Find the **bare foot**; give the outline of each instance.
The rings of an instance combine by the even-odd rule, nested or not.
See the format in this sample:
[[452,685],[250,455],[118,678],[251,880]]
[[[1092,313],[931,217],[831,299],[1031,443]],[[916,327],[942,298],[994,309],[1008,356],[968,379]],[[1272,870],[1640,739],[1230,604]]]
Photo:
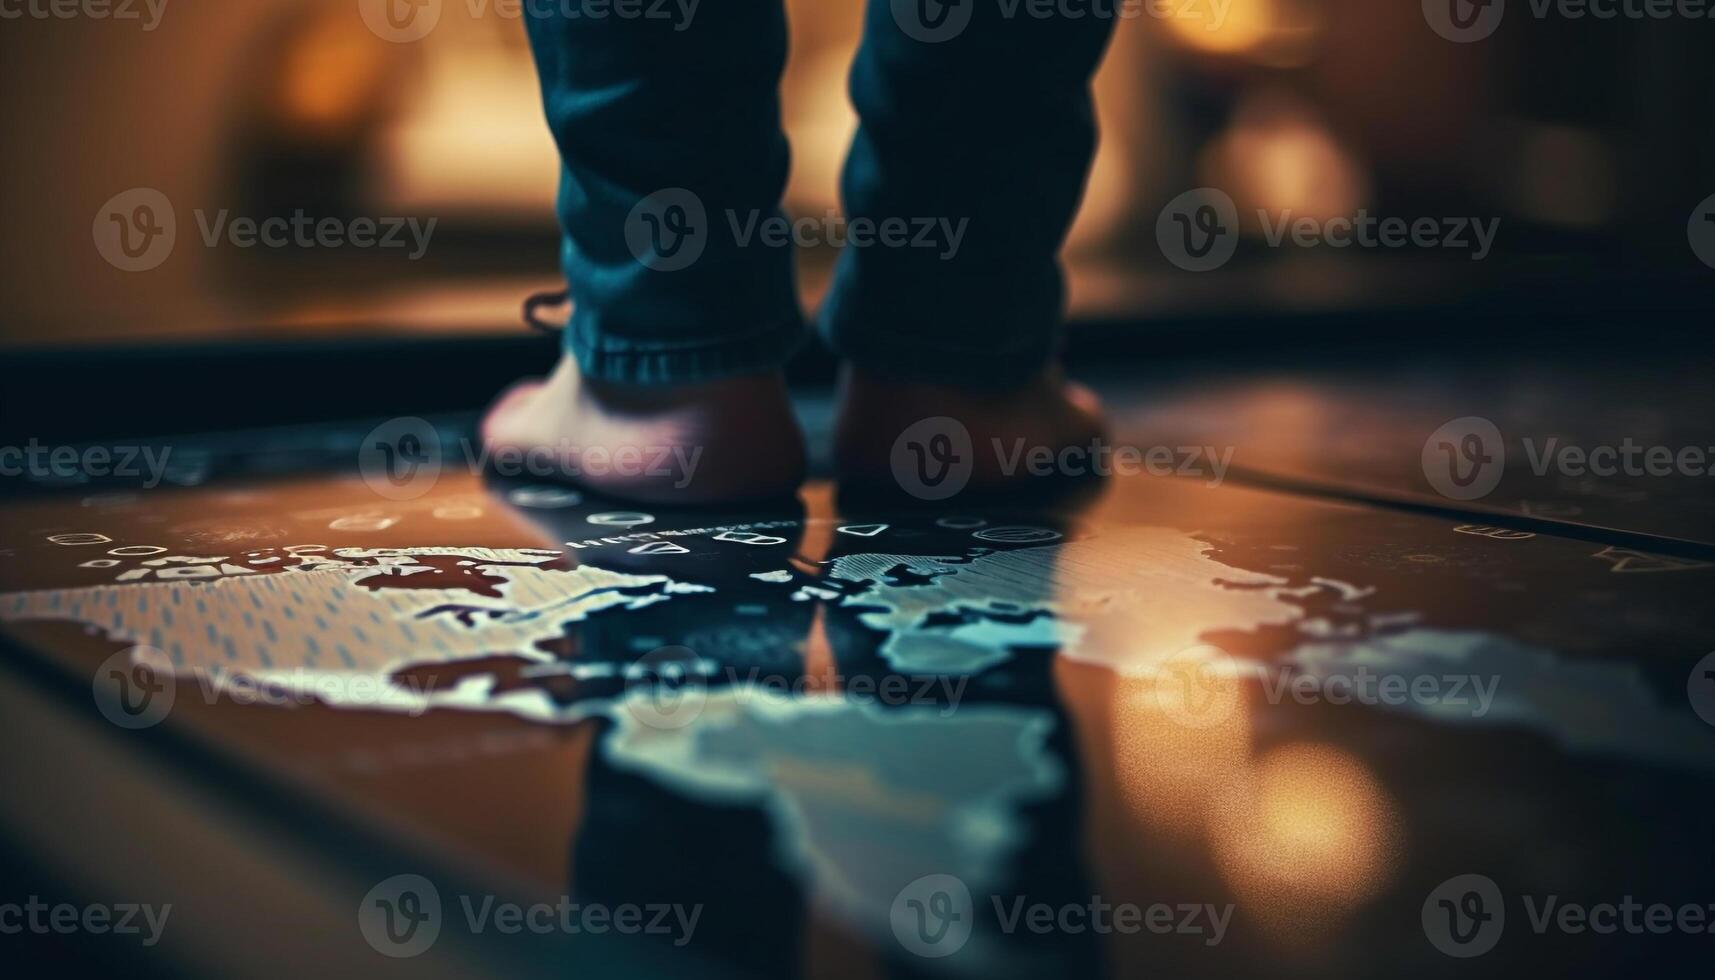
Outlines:
[[793,413],[783,377],[777,372],[681,386],[621,385],[585,380],[572,357],[565,355],[548,379],[516,385],[498,398],[481,423],[481,437],[495,470],[566,480],[601,494],[650,504],[691,505],[763,499],[791,495],[803,480],[806,466],[804,440]]
[[1089,389],[1065,381],[1058,370],[1053,368],[1021,387],[999,391],[888,381],[851,369],[843,381],[835,438],[835,463],[843,481],[869,490],[902,490],[920,499],[941,500],[965,489],[976,493],[1025,491],[1039,469],[1029,466],[1030,453],[1091,446],[1105,434],[1100,403]]

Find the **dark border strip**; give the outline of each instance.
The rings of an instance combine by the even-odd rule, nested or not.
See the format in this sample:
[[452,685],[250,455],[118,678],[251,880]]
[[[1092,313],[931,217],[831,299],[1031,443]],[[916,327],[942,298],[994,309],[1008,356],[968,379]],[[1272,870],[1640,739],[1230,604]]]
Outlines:
[[1441,502],[1424,496],[1285,475],[1234,466],[1227,471],[1230,482],[1308,498],[1368,505],[1400,511],[1461,520],[1478,519],[1494,526],[1527,531],[1701,561],[1715,562],[1715,544],[1694,540],[1536,516],[1490,505]]

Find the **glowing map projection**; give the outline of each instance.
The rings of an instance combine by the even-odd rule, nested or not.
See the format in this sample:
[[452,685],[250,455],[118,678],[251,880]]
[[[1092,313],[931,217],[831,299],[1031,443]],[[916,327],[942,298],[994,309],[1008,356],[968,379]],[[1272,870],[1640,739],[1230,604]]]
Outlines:
[[981,891],[1002,885],[1001,860],[1027,841],[1016,815],[1018,805],[1051,796],[1062,785],[1060,766],[1042,744],[1055,724],[1049,712],[998,705],[969,706],[943,718],[931,710],[885,710],[831,696],[791,698],[728,687],[711,693],[694,726],[679,731],[654,727],[639,720],[647,713],[616,712],[617,728],[607,747],[609,760],[697,798],[763,805],[779,827],[780,862],[812,882],[818,898],[849,921],[879,936],[888,933],[888,907],[902,885],[921,875],[924,868],[940,868]]
[[[1492,634],[1425,629],[1409,613],[1364,614],[1345,633],[1307,610],[1305,598],[1323,592],[1360,611],[1373,589],[1316,576],[1287,577],[1238,568],[1211,557],[1215,547],[1183,530],[1134,526],[1091,538],[1009,549],[970,548],[965,554],[856,553],[834,556],[815,576],[782,568],[748,575],[749,589],[777,590],[781,603],[820,601],[848,611],[880,638],[877,653],[891,670],[908,675],[973,676],[1022,656],[1059,656],[1138,677],[1183,667],[1175,659],[1205,643],[1207,634],[1289,629],[1295,637],[1271,664],[1234,658],[1198,668],[1269,681],[1283,670],[1322,685],[1368,669],[1415,678],[1452,673],[1495,679],[1481,713],[1448,710],[1444,702],[1407,697],[1372,704],[1447,723],[1526,724],[1572,749],[1626,754],[1700,768],[1715,766],[1694,717],[1663,705],[1630,662],[1572,661]],[[567,628],[597,616],[633,614],[667,602],[722,601],[725,587],[676,575],[611,570],[559,551],[444,547],[373,549],[305,545],[224,555],[157,555],[115,571],[115,584],[0,596],[0,620],[68,620],[164,653],[174,672],[218,680],[238,676],[284,689],[312,691],[333,706],[418,712],[436,707],[510,712],[536,721],[569,722],[613,711],[619,697],[655,681],[636,672],[634,663],[655,646],[645,632],[621,655],[568,651]],[[528,680],[559,676],[581,685],[581,696],[565,699]],[[711,673],[730,651],[707,629],[708,648],[692,650]],[[405,669],[437,664],[457,668],[418,684]],[[735,611],[722,606],[708,615],[731,619]],[[766,608],[740,605],[738,613],[763,614]]]

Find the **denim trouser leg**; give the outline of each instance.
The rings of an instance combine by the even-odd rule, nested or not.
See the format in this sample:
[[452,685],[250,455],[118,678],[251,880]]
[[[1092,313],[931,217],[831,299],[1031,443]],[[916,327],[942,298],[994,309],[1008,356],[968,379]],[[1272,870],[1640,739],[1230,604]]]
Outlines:
[[[1064,289],[1057,255],[1080,199],[1096,139],[1089,83],[1114,25],[1112,16],[1029,16],[1030,5],[987,0],[868,0],[865,35],[851,75],[851,93],[861,123],[842,179],[845,212],[853,220],[905,219],[917,228],[926,218],[955,228],[969,219],[955,251],[950,233],[938,232],[929,248],[873,243],[845,248],[821,320],[832,347],[863,369],[898,378],[975,385],[1014,384],[1039,372],[1054,355]],[[943,41],[919,39],[948,33]]]
[[751,240],[742,246],[728,228],[728,215],[776,216],[788,169],[788,146],[780,127],[778,86],[787,48],[782,0],[723,0],[696,5],[694,18],[589,17],[575,4],[525,4],[529,36],[539,70],[548,119],[564,163],[557,210],[564,230],[563,262],[574,305],[565,343],[588,377],[626,383],[683,383],[774,368],[790,357],[804,331],[795,290],[791,249]]

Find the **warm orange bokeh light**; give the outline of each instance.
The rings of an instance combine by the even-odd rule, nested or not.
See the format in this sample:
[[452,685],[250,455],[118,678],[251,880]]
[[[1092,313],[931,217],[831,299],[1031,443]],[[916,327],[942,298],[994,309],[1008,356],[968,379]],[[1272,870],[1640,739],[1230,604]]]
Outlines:
[[1247,778],[1233,782],[1215,802],[1211,818],[1211,845],[1221,873],[1243,906],[1262,925],[1289,939],[1311,942],[1319,937],[1306,932],[1308,922],[1332,928],[1345,913],[1376,892],[1390,877],[1397,863],[1399,823],[1394,802],[1360,759],[1327,745],[1297,744],[1273,749],[1258,759]]

